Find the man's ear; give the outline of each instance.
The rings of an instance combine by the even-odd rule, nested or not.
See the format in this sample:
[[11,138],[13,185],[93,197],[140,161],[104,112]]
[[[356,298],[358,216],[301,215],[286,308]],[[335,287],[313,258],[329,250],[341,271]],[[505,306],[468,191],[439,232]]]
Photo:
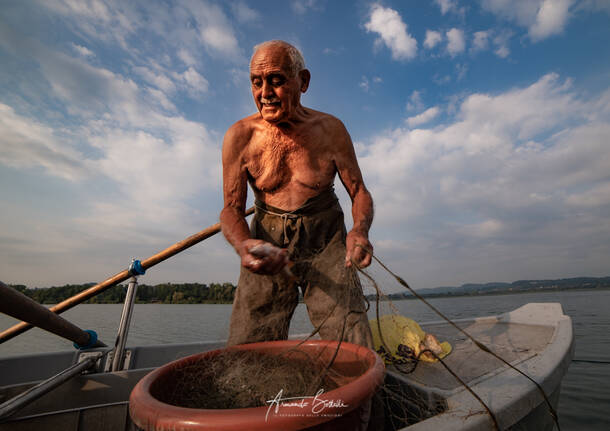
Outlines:
[[300,89],[302,93],[306,92],[308,88],[311,76],[310,72],[308,69],[304,69],[299,72],[300,82],[301,80],[301,85]]

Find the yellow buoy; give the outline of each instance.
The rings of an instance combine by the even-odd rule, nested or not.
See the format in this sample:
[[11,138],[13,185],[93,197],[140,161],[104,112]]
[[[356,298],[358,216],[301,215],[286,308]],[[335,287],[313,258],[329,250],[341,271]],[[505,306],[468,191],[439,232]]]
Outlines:
[[[398,315],[385,315],[379,318],[379,326],[376,319],[370,321],[375,350],[378,351],[382,345],[381,338],[379,334],[379,327],[380,327],[386,345],[390,350],[389,354],[396,359],[404,359],[404,356],[398,355],[399,345],[404,345],[413,351],[413,354],[420,359],[429,362],[436,362],[437,360],[434,356],[428,352],[420,353],[424,350],[428,349],[434,352],[441,359],[447,356],[451,351],[451,346],[447,341],[439,343],[433,335],[424,332],[417,322],[409,318]],[[386,363],[391,363],[390,359],[386,358]]]

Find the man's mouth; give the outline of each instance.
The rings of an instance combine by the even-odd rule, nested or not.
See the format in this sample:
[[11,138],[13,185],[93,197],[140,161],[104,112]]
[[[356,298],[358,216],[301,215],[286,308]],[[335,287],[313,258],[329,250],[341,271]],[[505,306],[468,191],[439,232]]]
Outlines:
[[261,103],[263,106],[264,107],[279,107],[280,105],[280,100],[278,99],[269,99],[261,98]]

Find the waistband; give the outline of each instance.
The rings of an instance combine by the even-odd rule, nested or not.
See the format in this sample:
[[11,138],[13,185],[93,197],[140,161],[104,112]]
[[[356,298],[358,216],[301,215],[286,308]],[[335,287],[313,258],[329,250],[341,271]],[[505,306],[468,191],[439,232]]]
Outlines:
[[333,206],[338,203],[338,199],[334,191],[334,186],[332,186],[317,195],[310,198],[298,208],[292,211],[288,211],[269,205],[264,202],[259,200],[255,200],[255,205],[256,211],[261,211],[268,214],[286,217],[287,216],[303,216],[314,215]]

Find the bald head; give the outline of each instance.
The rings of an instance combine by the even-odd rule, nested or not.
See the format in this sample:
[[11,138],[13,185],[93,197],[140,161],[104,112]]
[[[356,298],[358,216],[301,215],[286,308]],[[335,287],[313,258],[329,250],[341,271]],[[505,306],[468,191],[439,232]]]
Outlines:
[[292,45],[282,40],[272,40],[263,42],[253,47],[253,54],[251,60],[256,56],[257,52],[271,48],[276,49],[281,49],[288,56],[290,63],[290,70],[292,74],[292,77],[296,77],[299,73],[301,71],[305,69],[305,61],[300,51]]

